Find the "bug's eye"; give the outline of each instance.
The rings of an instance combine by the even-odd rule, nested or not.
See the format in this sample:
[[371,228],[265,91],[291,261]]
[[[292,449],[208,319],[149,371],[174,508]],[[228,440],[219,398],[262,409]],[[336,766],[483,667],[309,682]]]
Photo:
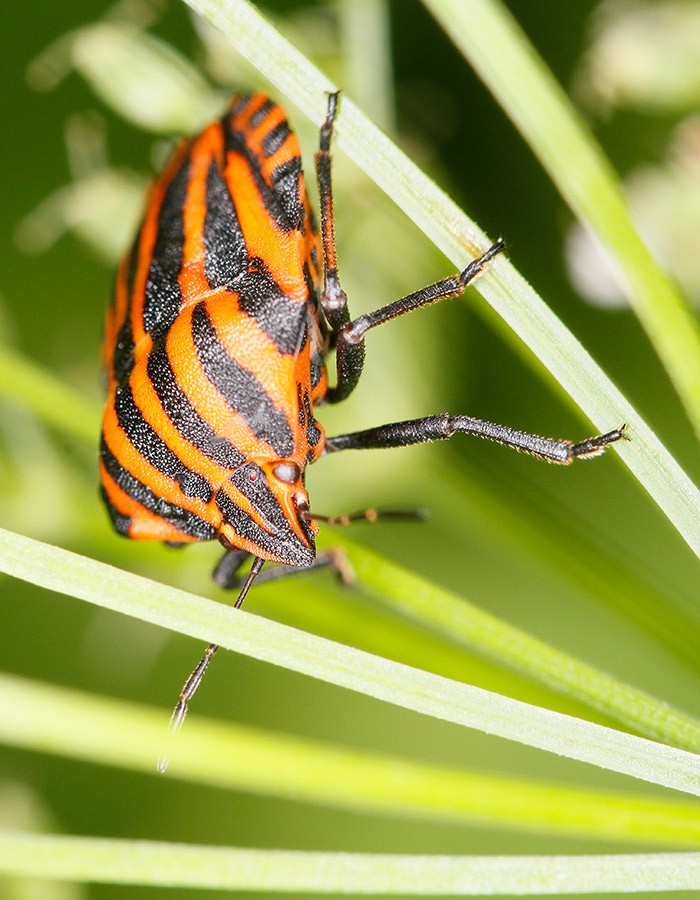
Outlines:
[[273,470],[273,475],[280,480],[287,483],[294,484],[299,478],[301,473],[299,466],[293,463],[279,463]]

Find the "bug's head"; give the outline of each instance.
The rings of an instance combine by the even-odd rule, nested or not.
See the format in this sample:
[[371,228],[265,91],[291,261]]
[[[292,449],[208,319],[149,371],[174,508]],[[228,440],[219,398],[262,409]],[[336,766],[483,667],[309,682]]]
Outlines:
[[315,560],[315,537],[319,528],[308,516],[308,496],[302,482],[302,470],[295,462],[282,460],[272,461],[248,462],[238,468],[217,492],[216,502],[222,516],[219,538],[224,546],[242,548],[259,557],[299,567],[309,566]]

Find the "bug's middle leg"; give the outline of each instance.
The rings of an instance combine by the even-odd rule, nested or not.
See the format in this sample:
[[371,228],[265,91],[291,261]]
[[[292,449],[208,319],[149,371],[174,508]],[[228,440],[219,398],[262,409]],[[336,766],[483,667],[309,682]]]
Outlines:
[[347,321],[334,333],[336,345],[337,386],[328,393],[328,402],[337,402],[346,397],[356,385],[362,368],[355,363],[357,352],[361,351],[361,359],[364,360],[364,336],[368,330],[424,306],[461,295],[469,284],[483,269],[492,258],[505,249],[505,243],[499,239],[481,256],[472,262],[460,273],[443,279],[384,306],[372,312],[362,315],[351,321]]
[[351,321],[346,296],[339,282],[335,235],[332,189],[330,148],[339,95],[333,92],[329,97],[327,117],[320,130],[319,148],[315,158],[321,205],[321,231],[323,251],[323,279],[320,303],[336,346],[336,386],[328,391],[327,398],[329,402],[338,402],[348,397],[358,383],[364,364],[364,335],[369,329],[420,307],[462,294],[470,282],[479,274],[490,259],[505,249],[505,243],[499,239],[482,255],[471,263],[461,272],[441,280]]

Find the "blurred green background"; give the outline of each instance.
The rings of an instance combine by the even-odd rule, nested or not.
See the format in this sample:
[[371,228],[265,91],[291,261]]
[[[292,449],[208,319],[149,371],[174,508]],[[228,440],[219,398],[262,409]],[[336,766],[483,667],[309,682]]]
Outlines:
[[[562,470],[466,437],[445,445],[331,457],[309,472],[308,485],[314,508],[329,515],[375,505],[430,508],[429,523],[358,526],[352,537],[543,639],[693,713],[697,707],[698,666],[690,651],[697,634],[697,567],[690,551],[613,454]],[[415,0],[397,0],[386,7],[392,42],[383,49],[390,67],[387,128],[394,111],[396,139],[489,234],[506,238],[511,259],[624,392],[693,479],[700,477],[697,443],[667,378],[631,312],[592,305],[576,293],[567,274],[563,248],[571,217],[524,143],[426,11]],[[77,169],[94,134],[105,139],[109,163],[149,177],[166,139],[142,132],[107,109],[80,76],[72,71],[50,92],[37,92],[27,84],[27,66],[58,37],[92,22],[110,6],[81,0],[58,0],[50,5],[28,2],[20,12],[5,3],[3,191],[0,339],[99,403],[103,394],[99,357],[103,312],[111,292],[113,266],[71,232],[32,256],[17,246],[18,223],[71,179],[65,139],[66,125],[82,113]],[[70,833],[265,847],[440,853],[568,853],[616,850],[597,842],[368,816],[276,799],[219,791],[2,747],[0,756],[0,820],[8,827],[47,829]],[[533,432],[581,439],[593,431],[558,388],[474,294],[394,323],[368,337],[368,367],[352,401],[320,414],[329,434],[441,411],[464,412]],[[603,787],[652,789],[617,776],[420,717],[230,653],[220,654],[196,700],[195,713],[426,760]],[[2,577],[0,645],[3,671],[163,708],[165,719],[183,679],[202,650],[196,642]],[[96,452],[42,425],[16,403],[2,398],[0,405],[0,525],[222,600],[207,576],[220,555],[214,546],[190,547],[180,555],[152,545],[132,545],[112,534],[98,497]],[[309,603],[289,608],[283,586],[252,591],[246,608],[394,658],[558,709],[580,712],[567,700],[478,658],[445,650],[445,660],[410,624],[402,629],[367,590],[341,591],[327,573],[306,579]],[[366,311],[451,271],[451,266],[339,153],[335,167],[341,273],[354,313]],[[358,102],[374,100],[351,65],[359,59],[337,4],[266,3],[292,38]],[[509,8],[563,85],[578,85],[596,3],[510,3]],[[662,166],[683,110],[627,107],[590,115],[605,150],[622,175],[642,165]],[[184,5],[172,2],[159,10],[151,30],[198,64],[204,51]],[[44,887],[44,896],[141,897],[153,891],[103,886],[81,889]],[[291,107],[289,113],[311,161],[317,128]],[[231,88],[255,85],[243,66]]]

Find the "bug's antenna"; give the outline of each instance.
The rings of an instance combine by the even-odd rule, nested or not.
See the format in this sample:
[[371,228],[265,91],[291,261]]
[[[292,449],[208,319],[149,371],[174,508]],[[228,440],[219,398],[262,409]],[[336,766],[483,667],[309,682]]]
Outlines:
[[343,514],[336,516],[329,516],[307,511],[302,512],[300,519],[321,521],[332,526],[338,525],[346,526],[354,522],[366,521],[372,524],[379,520],[393,519],[397,520],[423,522],[429,518],[429,511],[423,508],[404,510],[378,509],[371,507],[349,514]]
[[[202,658],[184,684],[178,701],[171,716],[168,727],[169,745],[182,727],[188,711],[188,703],[194,695],[200,684],[212,658],[219,648],[218,644],[209,644]],[[257,556],[234,604],[234,608],[240,608],[253,582],[261,570],[265,560]],[[165,772],[169,764],[170,755],[167,749],[158,759],[157,770],[161,773]]]

